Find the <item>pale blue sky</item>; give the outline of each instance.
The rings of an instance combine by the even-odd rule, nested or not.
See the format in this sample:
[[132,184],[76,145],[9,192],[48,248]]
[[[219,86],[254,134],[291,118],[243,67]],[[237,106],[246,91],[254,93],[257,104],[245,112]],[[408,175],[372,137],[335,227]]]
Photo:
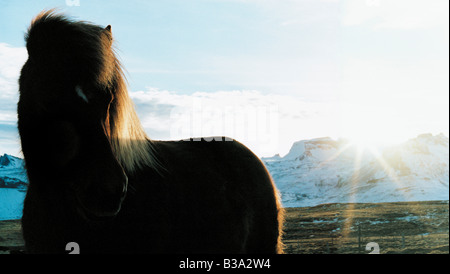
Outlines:
[[449,57],[448,0],[419,1],[389,0],[211,0],[118,1],[79,0],[80,6],[68,6],[65,0],[31,1],[0,0],[0,100],[0,153],[7,152],[18,155],[15,128],[16,81],[21,64],[25,57],[23,36],[32,18],[42,9],[57,7],[72,17],[102,25],[111,25],[120,57],[126,69],[131,93],[144,126],[151,137],[158,139],[170,139],[190,136],[173,136],[167,128],[170,122],[170,110],[174,107],[186,107],[186,102],[208,94],[209,103],[219,108],[221,102],[247,104],[258,101],[263,105],[276,104],[279,114],[277,145],[266,151],[258,141],[225,130],[217,133],[239,137],[262,157],[274,153],[286,154],[292,142],[302,139],[328,136],[401,142],[424,132],[448,134],[449,95],[448,72]]
[[[294,87],[306,83],[314,85],[314,81],[309,81],[310,74],[323,74],[317,67],[311,72],[295,73],[303,70],[309,70],[309,64],[324,64],[329,75],[335,79],[338,44],[339,12],[337,3],[313,4],[315,12],[320,12],[322,6],[330,16],[320,23],[308,22],[312,14],[306,14],[306,22],[288,22],[296,15],[288,15],[286,19],[271,13],[267,6],[251,1],[197,1],[178,0],[156,1],[79,1],[80,6],[67,6],[65,0],[51,1],[5,1],[0,12],[1,41],[17,47],[23,46],[23,35],[32,17],[44,8],[58,7],[73,17],[103,25],[111,24],[120,55],[129,74],[131,89],[138,90],[149,86],[184,92],[230,89],[259,89],[265,92],[299,91]],[[312,96],[319,98],[320,93],[310,92]],[[290,8],[279,5],[284,9]]]

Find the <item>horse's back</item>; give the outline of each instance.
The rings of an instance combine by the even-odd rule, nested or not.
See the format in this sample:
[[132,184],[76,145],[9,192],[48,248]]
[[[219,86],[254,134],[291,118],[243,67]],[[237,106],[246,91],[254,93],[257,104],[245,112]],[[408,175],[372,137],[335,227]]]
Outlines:
[[[178,240],[182,242],[191,239],[197,243],[186,243],[186,246],[200,245],[199,249],[203,252],[202,248],[209,246],[213,249],[205,252],[217,252],[234,253],[238,252],[255,253],[281,253],[281,235],[282,211],[274,185],[269,174],[259,158],[246,147],[235,140],[219,137],[201,139],[191,139],[183,141],[159,141],[154,143],[164,170],[162,175],[171,190],[173,201],[170,202],[174,207],[178,227],[187,227],[187,231],[178,231],[183,239]],[[203,239],[196,239],[196,235]]]

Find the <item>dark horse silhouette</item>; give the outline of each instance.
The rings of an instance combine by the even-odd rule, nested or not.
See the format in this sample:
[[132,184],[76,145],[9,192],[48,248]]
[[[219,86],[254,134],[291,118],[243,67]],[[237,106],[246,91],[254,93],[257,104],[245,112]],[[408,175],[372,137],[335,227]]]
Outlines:
[[26,251],[32,253],[64,253],[68,242],[77,242],[81,253],[144,253],[282,253],[281,233],[283,213],[275,187],[264,165],[251,151],[237,141],[217,140],[153,141],[146,136],[136,114],[131,100],[128,95],[121,66],[113,51],[111,27],[102,27],[86,22],[75,21],[53,11],[44,11],[33,20],[25,37],[29,57],[22,69],[20,79],[20,97],[18,105],[18,127],[29,180],[29,187],[24,203],[22,223]]

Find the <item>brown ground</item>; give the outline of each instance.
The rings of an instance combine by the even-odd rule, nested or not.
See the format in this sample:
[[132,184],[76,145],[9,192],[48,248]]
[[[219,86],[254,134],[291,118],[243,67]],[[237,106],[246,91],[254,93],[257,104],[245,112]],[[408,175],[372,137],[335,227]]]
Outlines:
[[340,254],[369,253],[372,249],[366,250],[366,245],[371,242],[377,243],[381,254],[392,253],[428,254],[433,253],[449,253],[449,206],[448,201],[432,201],[428,202],[411,202],[364,204],[328,204],[306,208],[287,208],[286,212],[285,235],[284,240],[286,247],[286,253],[297,254],[309,254],[332,253]]
[[20,220],[8,220],[4,221],[0,221],[0,254],[8,254],[12,251],[13,254],[15,250],[19,250],[23,249],[23,237],[22,239]]
[[[448,201],[432,201],[430,202],[410,202],[366,204],[327,204],[314,207],[300,208],[287,208],[284,239],[286,254],[314,254],[333,253],[337,254],[362,253],[370,253],[365,250],[367,244],[371,242],[378,244],[380,254],[393,253],[410,253],[421,254],[440,253],[449,254],[449,206]],[[14,253],[23,249],[23,240],[21,236],[20,220],[0,221],[0,254]]]

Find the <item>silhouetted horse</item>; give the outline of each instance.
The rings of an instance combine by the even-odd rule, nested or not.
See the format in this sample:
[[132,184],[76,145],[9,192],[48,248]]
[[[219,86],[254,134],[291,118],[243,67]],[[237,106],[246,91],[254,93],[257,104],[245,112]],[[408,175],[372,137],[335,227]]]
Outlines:
[[29,179],[29,187],[24,204],[22,223],[26,250],[31,253],[64,253],[68,242],[77,242],[81,253],[143,252],[164,253],[282,253],[281,232],[283,213],[273,182],[261,161],[243,145],[235,141],[151,141],[145,134],[128,95],[121,66],[113,51],[111,28],[71,20],[52,11],[40,13],[33,21],[25,38],[29,57],[22,69],[20,79],[20,99],[18,105],[18,126]]

